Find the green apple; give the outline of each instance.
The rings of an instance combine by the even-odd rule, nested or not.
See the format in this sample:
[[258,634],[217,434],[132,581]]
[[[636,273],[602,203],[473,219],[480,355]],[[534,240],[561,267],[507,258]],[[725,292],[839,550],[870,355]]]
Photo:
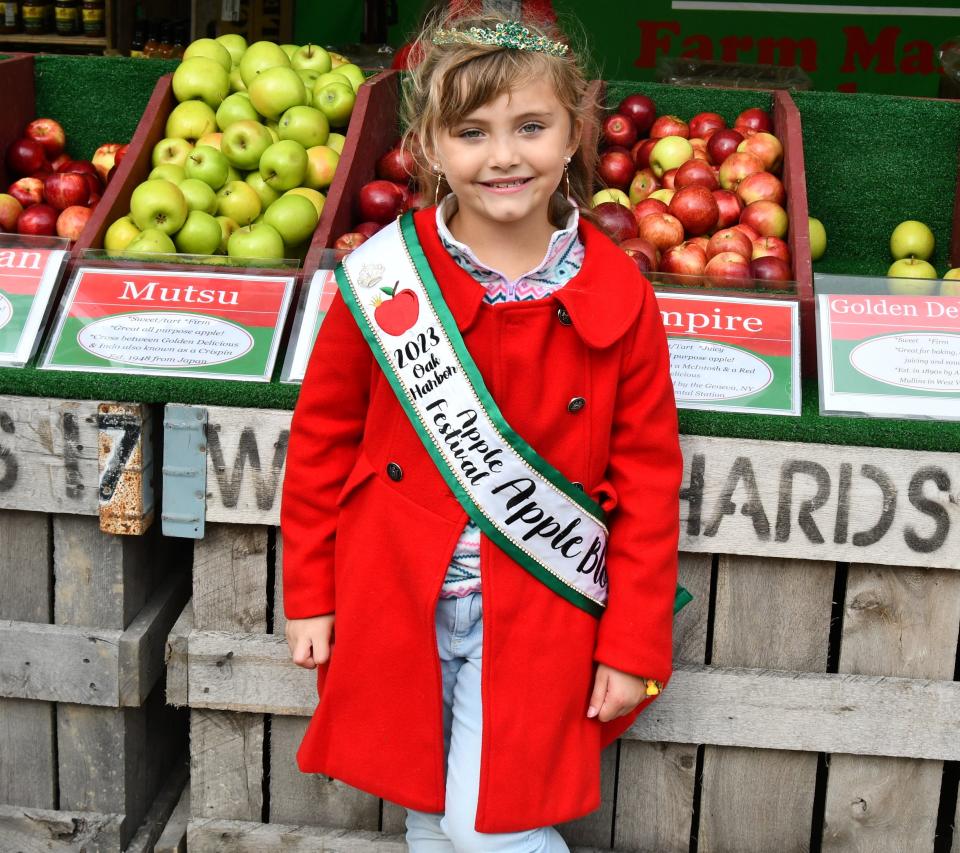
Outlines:
[[264,210],[281,197],[281,194],[266,183],[258,171],[253,171],[248,174],[245,180],[247,184],[251,186],[260,198],[261,204],[261,209]]
[[217,193],[217,215],[228,217],[241,225],[249,224],[260,214],[262,207],[260,198],[254,189],[243,181],[230,181]]
[[214,189],[207,183],[196,178],[188,178],[177,184],[183,194],[189,209],[201,211],[211,214],[215,213],[217,209],[217,198]]
[[229,71],[225,69],[216,61],[203,56],[198,56],[191,59],[184,59],[173,74],[172,86],[175,97],[181,102],[197,99],[205,103],[213,109],[217,109],[230,92]]
[[650,166],[656,176],[660,177],[669,170],[675,169],[693,157],[693,148],[688,140],[679,136],[668,136],[660,139],[651,149],[649,158]]
[[230,165],[228,170],[228,174],[227,181],[244,180],[244,175],[237,169],[234,166]]
[[304,85],[307,92],[307,105],[309,106],[312,102],[312,91],[316,80],[319,76],[319,73],[315,71],[304,69],[298,69],[297,73]]
[[220,225],[212,215],[206,212],[192,209],[183,225],[173,238],[177,250],[182,253],[201,255],[208,255],[213,254],[218,250],[222,236]]
[[210,106],[199,100],[193,100],[178,104],[171,112],[166,122],[165,133],[166,137],[175,137],[184,139],[192,142],[210,133],[217,131],[215,112]]
[[280,137],[278,131],[278,126],[275,125],[275,123],[269,123],[265,126],[271,135],[272,143],[280,142]]
[[321,89],[329,83],[333,82],[344,83],[352,86],[351,82],[349,77],[336,71],[321,72],[314,82],[314,91],[315,93]]
[[960,267],[955,267],[950,269],[944,274],[943,279],[946,280],[960,280]]
[[219,151],[221,146],[222,134],[221,132],[206,134],[206,135],[197,140],[197,145],[205,145],[214,148]]
[[908,220],[898,224],[890,236],[890,248],[892,256],[897,260],[911,257],[926,260],[933,254],[935,243],[934,235],[928,226],[918,221]]
[[156,229],[168,235],[175,233],[183,224],[187,216],[188,208],[183,194],[176,185],[169,181],[161,179],[147,180],[135,188],[131,196],[130,203],[131,216],[134,222],[141,230]]
[[238,228],[230,235],[227,245],[227,254],[233,258],[250,258],[268,260],[279,260],[284,258],[284,248],[283,241],[279,233],[272,227],[264,222],[252,225]]
[[329,51],[333,70],[342,65],[349,63],[349,60],[341,54],[333,51]]
[[241,120],[230,125],[223,133],[221,144],[221,151],[225,156],[230,164],[236,168],[249,171],[257,168],[263,154],[273,143],[269,130],[257,121]]
[[218,248],[219,254],[226,254],[229,237],[239,226],[234,220],[226,216],[217,216],[215,218],[219,225],[221,230],[221,239]]
[[231,91],[235,93],[247,91],[247,87],[242,78],[239,66],[234,66],[231,70],[229,76]]
[[595,207],[600,204],[608,202],[613,202],[621,204],[629,208],[631,207],[629,198],[625,192],[617,189],[603,189],[594,194],[591,200],[591,207]]
[[298,71],[311,71],[321,74],[329,72],[331,68],[331,59],[329,53],[323,48],[317,45],[308,43],[300,48],[291,58],[291,66]]
[[940,285],[940,295],[956,297],[960,295],[960,268],[955,268],[950,270],[945,274],[944,279]]
[[292,195],[299,195],[311,201],[317,211],[318,221],[323,210],[325,202],[325,197],[319,191],[303,187],[298,187],[284,192],[284,197]]
[[891,294],[904,295],[930,295],[938,290],[936,270],[925,260],[913,258],[906,258],[895,261],[888,270],[887,275],[891,280],[887,283]]
[[114,254],[123,251],[134,239],[140,235],[141,231],[129,216],[124,216],[112,223],[107,230],[104,237],[104,248],[108,254]]
[[245,92],[236,92],[226,97],[216,112],[217,127],[222,131],[234,123],[241,120],[259,121],[260,117],[250,100],[249,94]]
[[661,188],[651,193],[649,197],[663,202],[665,204],[669,205],[675,193],[675,190],[666,188]]
[[292,58],[300,48],[300,45],[290,44],[280,44],[279,46],[287,56],[288,58],[292,60]]
[[221,65],[225,71],[229,72],[235,63],[234,59],[226,46],[216,40],[208,38],[201,38],[188,45],[183,54],[182,59],[187,60],[198,56],[207,58],[215,61]]
[[325,114],[330,124],[336,127],[344,127],[348,124],[356,99],[355,93],[349,84],[333,82],[313,91],[313,105]]
[[306,176],[303,181],[303,186],[316,190],[323,190],[331,185],[339,159],[339,154],[333,149],[325,145],[316,145],[306,150],[308,161]]
[[275,120],[291,107],[304,105],[307,99],[306,90],[302,81],[295,71],[288,67],[275,67],[263,70],[248,86],[250,100],[256,111],[266,118]]
[[155,228],[150,228],[143,231],[126,246],[123,254],[176,254],[176,247],[168,234]]
[[281,140],[268,148],[260,158],[259,169],[261,175],[266,183],[276,190],[283,191],[302,185],[307,172],[308,158],[305,150],[302,145],[292,140]]
[[337,67],[336,72],[344,76],[349,80],[355,93],[365,81],[365,76],[360,68],[356,65],[352,63],[346,63]]
[[276,229],[281,236],[286,246],[295,246],[308,239],[313,233],[319,219],[316,209],[309,199],[299,195],[284,195],[268,208],[264,214],[264,221]]
[[280,139],[291,139],[298,142],[306,149],[315,146],[324,145],[329,135],[329,124],[327,118],[320,110],[307,106],[294,106],[284,112],[278,123],[278,134]]
[[243,35],[236,33],[229,33],[217,37],[215,41],[222,45],[229,53],[231,57],[231,66],[237,66],[247,48],[247,42]]
[[827,236],[825,228],[822,222],[818,219],[813,217],[809,217],[809,236],[811,255],[811,259],[815,261],[821,258],[825,252],[827,245]]
[[184,167],[187,178],[194,178],[206,182],[212,189],[217,190],[227,182],[230,163],[221,151],[209,146],[197,145],[190,154]]
[[239,63],[240,74],[243,82],[248,89],[255,78],[265,70],[275,67],[290,67],[290,62],[285,52],[275,43],[267,41],[258,41],[248,47],[244,53]]
[[184,165],[193,145],[184,138],[164,138],[154,146],[151,156],[151,166],[158,166],[164,164]]
[[148,176],[148,180],[164,179],[178,186],[187,177],[183,166],[172,163],[166,163],[158,166],[152,169]]
[[334,132],[331,132],[328,137],[326,145],[331,148],[339,154],[342,154],[343,147],[347,138],[342,134]]

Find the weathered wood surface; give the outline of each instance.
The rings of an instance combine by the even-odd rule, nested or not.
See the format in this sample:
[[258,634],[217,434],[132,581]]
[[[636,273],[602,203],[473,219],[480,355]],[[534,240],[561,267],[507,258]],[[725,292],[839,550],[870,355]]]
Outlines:
[[[826,671],[832,593],[835,567],[830,563],[723,555],[719,559],[711,663],[722,666],[773,667],[819,674]],[[698,850],[706,852],[735,850],[750,853],[807,851],[816,779],[817,756],[812,752],[791,752],[778,748],[759,751],[711,745],[722,742],[708,736],[697,741],[709,744],[704,751]]]
[[248,631],[261,634],[266,631],[267,585],[267,528],[235,525],[208,525],[205,538],[194,544],[193,587],[193,610],[195,626],[199,629]]
[[[946,570],[913,570],[855,563],[848,572],[839,665],[840,672],[949,680],[953,675],[957,652],[956,639],[960,622],[960,575]],[[838,754],[830,757],[822,846],[823,851],[861,850],[876,853],[896,853],[906,849],[933,850],[943,772],[943,761]]]
[[153,853],[187,853],[186,843],[187,827],[190,818],[189,814],[190,804],[190,788],[188,780],[179,797],[178,801],[154,846]]
[[103,814],[90,811],[46,810],[20,807],[0,804],[0,849],[18,853],[77,853],[82,850],[91,853],[119,853],[123,849],[121,836],[124,831],[125,819],[122,814]]
[[[184,795],[189,781],[187,764],[175,767],[156,796],[135,836],[123,853],[161,853],[165,849],[170,853],[185,853],[185,842],[188,802]],[[182,806],[180,842],[162,842],[163,837],[173,838],[176,834],[173,814]]]
[[[681,436],[685,467],[681,506],[681,551],[794,558],[799,552],[809,559],[869,562],[896,565],[960,568],[960,455],[954,454],[692,436]],[[278,525],[282,480],[289,436],[290,412],[214,407],[208,409],[209,425],[207,521]]]
[[178,707],[186,706],[189,702],[188,689],[188,636],[193,627],[192,597],[186,604],[167,637],[165,652],[166,676],[166,700],[168,704]]
[[[55,706],[38,701],[0,698],[0,802],[36,808],[52,808],[56,803]],[[53,579],[49,558],[51,540],[50,519],[43,513],[12,511],[0,511],[0,619],[47,623],[52,619],[51,598]],[[6,644],[0,639],[0,657]]]

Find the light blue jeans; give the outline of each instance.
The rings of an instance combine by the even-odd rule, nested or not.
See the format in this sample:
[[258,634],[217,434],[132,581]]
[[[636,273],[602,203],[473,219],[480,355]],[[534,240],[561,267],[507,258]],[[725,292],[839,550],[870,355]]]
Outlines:
[[447,765],[445,814],[433,814],[407,809],[406,838],[410,853],[569,853],[569,848],[554,827],[545,827],[519,832],[489,834],[476,832],[474,828],[479,786],[482,720],[481,713],[481,666],[483,633],[481,592],[460,598],[440,599],[436,611],[436,634],[442,672],[444,712],[444,743]]

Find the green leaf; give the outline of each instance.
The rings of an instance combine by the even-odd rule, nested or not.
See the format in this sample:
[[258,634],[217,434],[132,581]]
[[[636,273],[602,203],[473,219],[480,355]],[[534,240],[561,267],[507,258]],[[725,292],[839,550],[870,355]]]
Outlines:
[[378,288],[384,293],[391,297],[394,296],[395,288],[391,287],[383,286]]

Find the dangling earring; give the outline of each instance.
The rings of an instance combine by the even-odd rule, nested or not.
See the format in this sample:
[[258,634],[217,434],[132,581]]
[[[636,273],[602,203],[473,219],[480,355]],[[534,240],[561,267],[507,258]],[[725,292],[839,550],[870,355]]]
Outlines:
[[439,199],[439,193],[440,183],[443,177],[441,172],[441,168],[439,164],[434,164],[434,171],[436,178],[434,201],[434,205],[437,206]]
[[565,190],[565,197],[569,199],[570,195],[569,166],[571,160],[571,156],[564,156],[564,168]]

